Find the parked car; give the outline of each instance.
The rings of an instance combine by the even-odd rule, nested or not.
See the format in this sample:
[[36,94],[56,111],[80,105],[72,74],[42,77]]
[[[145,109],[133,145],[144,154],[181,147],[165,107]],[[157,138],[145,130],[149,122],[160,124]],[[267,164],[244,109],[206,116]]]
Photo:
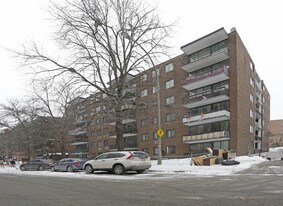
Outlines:
[[138,151],[118,151],[114,152],[110,152],[104,153],[91,160],[90,160],[85,163],[83,168],[84,168],[87,174],[93,173],[95,171],[109,171],[113,172],[118,175],[124,174],[127,171],[135,171],[138,173],[143,173],[145,170],[150,168],[151,166],[150,158],[148,154],[144,152]]
[[32,170],[39,170],[39,171],[51,169],[51,165],[52,161],[51,159],[34,159],[36,160],[32,160],[28,162],[24,163],[20,165],[20,169],[21,171]]
[[83,170],[83,166],[86,161],[86,160],[78,158],[65,158],[58,161],[51,165],[51,171],[66,171],[70,172]]

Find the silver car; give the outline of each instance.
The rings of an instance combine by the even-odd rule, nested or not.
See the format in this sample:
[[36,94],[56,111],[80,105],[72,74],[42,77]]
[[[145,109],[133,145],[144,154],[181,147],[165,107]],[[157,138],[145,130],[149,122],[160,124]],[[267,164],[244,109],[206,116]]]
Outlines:
[[147,153],[139,151],[118,151],[114,152],[110,152],[104,153],[98,156],[94,159],[90,160],[86,162],[85,163],[83,167],[87,174],[93,173],[95,171],[109,171],[113,172],[118,175],[124,174],[127,171],[135,171],[138,173],[143,173],[143,172],[151,167],[151,163],[149,155]]

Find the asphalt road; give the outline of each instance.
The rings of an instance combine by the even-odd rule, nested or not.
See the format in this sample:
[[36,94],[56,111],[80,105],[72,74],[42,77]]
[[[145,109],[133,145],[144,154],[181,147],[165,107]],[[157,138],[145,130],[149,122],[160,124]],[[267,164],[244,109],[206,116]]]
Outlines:
[[85,206],[89,205],[102,206],[137,206],[180,206],[184,205],[225,206],[238,206],[242,205],[255,206],[278,206],[283,204],[283,161],[265,162],[241,173],[233,176],[202,177],[181,175],[150,175],[144,179],[140,179],[130,178],[117,179],[111,178],[112,174],[109,174],[109,178],[103,179],[83,179],[59,177],[33,176],[0,174],[0,206],[36,206],[40,205],[44,206],[48,205],[53,206],[77,206],[81,205]]

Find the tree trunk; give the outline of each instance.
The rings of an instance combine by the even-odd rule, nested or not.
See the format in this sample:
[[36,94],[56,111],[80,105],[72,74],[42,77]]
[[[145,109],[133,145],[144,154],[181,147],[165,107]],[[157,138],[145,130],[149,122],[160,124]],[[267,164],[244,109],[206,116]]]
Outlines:
[[121,116],[121,111],[116,111],[116,121],[115,128],[117,137],[116,144],[117,142],[117,147],[118,151],[123,151],[124,149],[124,139],[123,135],[124,133],[123,124]]

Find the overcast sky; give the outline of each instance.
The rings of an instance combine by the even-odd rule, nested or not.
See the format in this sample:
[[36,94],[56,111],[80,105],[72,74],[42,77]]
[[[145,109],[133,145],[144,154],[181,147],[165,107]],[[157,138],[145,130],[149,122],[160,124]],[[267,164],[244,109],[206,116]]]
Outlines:
[[[258,73],[261,79],[263,79],[271,95],[271,119],[283,119],[283,96],[281,93],[283,90],[283,63],[282,59],[283,37],[282,19],[283,21],[282,1],[278,0],[267,1],[263,0],[200,0],[176,0],[172,1],[166,0],[150,0],[157,4],[161,19],[166,23],[178,20],[171,42],[173,56],[181,54],[180,47],[198,38],[216,30],[223,26],[229,34],[231,28],[235,27],[248,50],[255,64]],[[22,43],[33,40],[48,48],[50,43],[53,26],[48,19],[48,14],[43,10],[49,0],[11,0],[7,1],[0,1],[0,22],[1,28],[0,37],[0,102],[3,103],[9,98],[23,96],[27,82],[24,76],[17,68],[18,64],[16,59],[14,58],[1,47],[18,48]]]

